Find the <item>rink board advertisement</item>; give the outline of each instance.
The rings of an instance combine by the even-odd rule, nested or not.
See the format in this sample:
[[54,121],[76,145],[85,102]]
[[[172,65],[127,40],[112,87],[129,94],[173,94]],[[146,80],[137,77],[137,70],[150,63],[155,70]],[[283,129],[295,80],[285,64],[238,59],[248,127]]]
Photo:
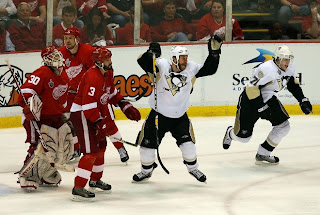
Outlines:
[[[318,51],[320,47],[319,43],[244,43],[240,44],[223,44],[220,62],[218,70],[215,75],[198,79],[195,83],[190,102],[192,108],[208,108],[216,112],[223,110],[230,107],[234,111],[240,94],[251,76],[252,68],[264,61],[271,59],[276,46],[281,45],[288,45],[294,55],[294,62],[296,69],[296,78],[300,83],[305,94],[313,104],[317,104],[316,109],[320,103],[319,88],[318,80],[320,80],[320,74],[318,70]],[[139,108],[148,108],[148,97],[151,93],[152,89],[150,82],[147,76],[137,63],[138,56],[147,50],[149,46],[139,46],[137,47],[111,47],[113,65],[115,77],[115,85],[121,94],[129,98],[138,96],[142,92],[146,91],[145,96],[134,104]],[[9,59],[19,85],[21,85],[31,73],[41,65],[40,51],[31,53],[0,54],[0,117],[20,116],[22,109],[16,106],[17,96],[17,86],[4,60]],[[189,54],[189,60],[199,63],[203,63],[208,55],[207,44],[195,44],[193,45],[184,45],[188,48]],[[284,105],[297,105],[298,103],[287,90],[283,90],[277,95]],[[173,45],[162,45],[162,57],[169,59],[169,51]],[[216,115],[225,115],[222,113],[216,113]],[[317,114],[317,109],[313,112]]]

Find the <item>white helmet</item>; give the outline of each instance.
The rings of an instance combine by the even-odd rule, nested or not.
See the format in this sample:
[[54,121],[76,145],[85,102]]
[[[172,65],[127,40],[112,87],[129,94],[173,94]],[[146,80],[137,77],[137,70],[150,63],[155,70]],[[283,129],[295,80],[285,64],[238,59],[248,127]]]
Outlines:
[[53,46],[48,46],[42,49],[41,56],[43,60],[44,64],[45,64],[48,66],[50,66],[56,68],[62,67],[63,65],[64,60],[62,55],[60,51]]
[[[180,55],[189,55],[189,52],[188,52],[187,48],[180,46],[173,46],[170,52],[170,56],[171,62],[177,66],[178,66],[178,62]],[[177,63],[174,63],[173,58],[174,57],[176,57],[177,61]]]
[[274,58],[277,59],[281,60],[284,59],[288,59],[292,60],[294,57],[291,51],[286,45],[281,45],[283,46],[278,46],[276,49],[274,55],[275,53]]

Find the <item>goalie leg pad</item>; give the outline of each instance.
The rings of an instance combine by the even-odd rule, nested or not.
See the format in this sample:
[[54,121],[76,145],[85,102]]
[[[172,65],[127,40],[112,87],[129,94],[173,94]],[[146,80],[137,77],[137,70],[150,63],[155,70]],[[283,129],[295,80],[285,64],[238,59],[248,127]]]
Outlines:
[[61,176],[57,169],[51,166],[47,158],[45,157],[41,158],[40,157],[38,164],[38,174],[41,181],[41,183],[46,184],[53,185],[57,185],[59,184],[61,180]]
[[47,146],[48,152],[46,152],[46,156],[48,157],[49,163],[55,163],[57,160],[57,154],[59,139],[59,135],[58,130],[54,128],[43,124],[41,127],[41,134],[44,141]]
[[29,173],[35,168],[40,157],[44,156],[44,152],[43,148],[41,144],[38,144],[37,148],[36,149],[30,157],[25,163],[24,165],[19,172],[19,176],[23,177],[31,175]]
[[72,132],[70,128],[67,123],[65,123],[58,129],[59,139],[59,143],[57,153],[57,157],[58,159],[56,163],[60,164],[64,164],[69,161],[74,153],[74,148]]
[[39,185],[36,181],[30,180],[28,180],[28,179],[24,177],[20,177],[19,179],[21,188],[25,189],[27,191],[32,191],[37,189]]

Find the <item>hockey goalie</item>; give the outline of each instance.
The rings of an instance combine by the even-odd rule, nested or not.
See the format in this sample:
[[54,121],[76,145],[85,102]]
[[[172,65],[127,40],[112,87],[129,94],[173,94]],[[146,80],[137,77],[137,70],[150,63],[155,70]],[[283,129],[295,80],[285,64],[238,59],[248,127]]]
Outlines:
[[37,189],[39,185],[52,185],[57,186],[61,181],[61,176],[58,170],[69,171],[74,171],[73,166],[66,165],[66,162],[69,161],[74,152],[73,148],[71,126],[64,116],[64,110],[67,104],[67,95],[69,78],[63,68],[63,59],[61,53],[53,46],[48,46],[42,50],[41,55],[44,65],[39,68],[32,73],[21,87],[21,91],[18,100],[19,104],[23,109],[22,122],[27,134],[26,143],[30,144],[23,166],[19,172],[19,180],[21,188],[28,190],[33,190]]

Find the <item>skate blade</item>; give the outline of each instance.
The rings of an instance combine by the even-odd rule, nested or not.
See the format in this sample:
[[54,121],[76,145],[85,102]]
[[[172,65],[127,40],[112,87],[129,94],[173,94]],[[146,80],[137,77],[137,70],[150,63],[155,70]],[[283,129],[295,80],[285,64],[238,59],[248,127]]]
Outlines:
[[93,202],[95,198],[94,197],[92,198],[87,198],[77,195],[72,195],[71,200],[77,202]]
[[274,166],[279,164],[279,162],[277,163],[272,163],[265,161],[255,161],[256,166],[257,165],[266,166]]
[[89,187],[88,190],[89,191],[94,193],[109,194],[113,191],[111,190],[103,190],[99,188],[97,188]]
[[130,182],[135,183],[143,183],[148,182],[148,181],[150,177],[148,178],[146,178],[140,181],[137,181],[133,180]]

